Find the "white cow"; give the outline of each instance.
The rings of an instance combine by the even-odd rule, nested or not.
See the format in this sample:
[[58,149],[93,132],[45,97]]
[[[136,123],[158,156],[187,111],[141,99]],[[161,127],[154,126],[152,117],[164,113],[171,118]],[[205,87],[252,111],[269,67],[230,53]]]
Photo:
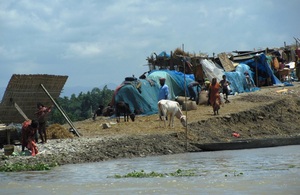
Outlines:
[[164,121],[164,125],[166,128],[166,118],[169,114],[169,126],[170,126],[172,122],[172,127],[174,127],[174,116],[181,120],[180,121],[183,126],[186,127],[186,117],[182,112],[179,103],[175,101],[169,100],[160,100],[158,103],[158,109],[159,117]]

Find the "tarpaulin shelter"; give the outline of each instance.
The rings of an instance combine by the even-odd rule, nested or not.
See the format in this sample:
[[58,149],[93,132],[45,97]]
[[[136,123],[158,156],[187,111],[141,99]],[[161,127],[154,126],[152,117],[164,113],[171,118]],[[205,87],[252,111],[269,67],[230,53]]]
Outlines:
[[266,55],[262,53],[262,54],[254,56],[254,58],[243,62],[241,63],[246,64],[254,71],[252,72],[257,72],[256,78],[257,76],[258,80],[263,79],[270,79],[273,85],[282,85],[282,83],[274,74],[269,63]]
[[205,59],[201,59],[200,64],[201,62],[202,68],[205,74],[207,79],[210,81],[213,79],[211,78],[217,78],[218,81],[222,80],[222,76],[223,76],[225,72],[223,68],[217,64],[216,64],[211,60]]
[[224,69],[220,66],[212,61],[213,60],[202,59],[200,62],[202,66],[202,68],[206,76],[211,82],[212,78],[217,78],[218,83],[222,80],[222,76],[226,74],[227,80],[231,83],[230,87],[231,91],[232,94],[237,93],[241,93],[258,90],[257,86],[250,89],[246,81],[246,78],[244,73],[247,72],[249,73],[250,79],[254,86],[254,79],[253,81],[254,74],[251,70],[249,66],[245,64],[240,64],[236,66],[234,71],[224,71]]
[[[170,94],[170,99],[174,100],[176,97],[177,96],[184,96],[185,94],[184,88],[185,90],[186,88],[186,94],[189,95],[187,88],[188,83],[194,81],[194,75],[192,74],[185,74],[181,72],[172,70],[160,70],[156,71],[152,71],[148,76],[148,78],[153,80],[159,84],[159,80],[160,78],[164,78],[166,79],[165,83],[168,85]],[[185,76],[185,80],[184,78]]]
[[176,96],[185,96],[185,88],[186,90],[186,95],[189,96],[187,86],[190,82],[194,81],[194,75],[185,75],[180,72],[168,70],[155,70],[150,72],[146,79],[129,78],[125,78],[125,80],[121,85],[116,88],[115,93],[113,99],[113,105],[115,102],[122,101],[128,103],[130,108],[132,112],[134,111],[138,114],[150,115],[158,112],[157,104],[158,100],[158,94],[160,86],[159,82],[159,78],[166,78],[166,83],[169,87],[170,93],[170,99],[175,100]]
[[157,95],[159,88],[159,84],[154,81],[150,79],[135,79],[131,81],[124,81],[120,86],[119,85],[115,91],[114,98],[113,97],[114,102],[124,101],[125,102],[129,104],[130,109],[133,113],[134,110],[137,114],[146,114],[148,115],[153,114],[158,112],[157,105]]
[[[253,81],[254,74],[250,69],[250,68],[248,65],[244,64],[239,64],[233,72],[225,72],[224,74],[226,75],[227,79],[231,84],[230,85],[231,93],[233,94],[238,93],[242,93],[246,92],[255,91],[259,90],[259,88],[255,87],[254,80]],[[248,85],[246,78],[245,73],[246,71],[249,75],[250,82],[252,83],[252,87],[249,87],[249,83]]]

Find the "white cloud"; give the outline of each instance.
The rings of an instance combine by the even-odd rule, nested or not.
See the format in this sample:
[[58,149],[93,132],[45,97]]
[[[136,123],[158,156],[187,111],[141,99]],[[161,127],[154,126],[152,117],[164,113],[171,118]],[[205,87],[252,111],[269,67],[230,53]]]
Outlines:
[[74,43],[70,44],[66,52],[67,53],[67,57],[92,57],[101,54],[102,50],[103,50],[100,45],[101,44],[95,43],[91,43],[82,42],[78,43]]
[[[292,43],[300,30],[300,26],[295,22],[300,15],[297,8],[298,0],[290,0],[282,7],[282,1],[277,0],[253,1],[233,0],[219,1],[215,0],[205,1],[192,0],[188,1],[172,0],[159,1],[155,0],[131,0],[95,1],[91,0],[67,1],[59,1],[7,0],[0,3],[0,84],[6,83],[13,73],[29,72],[59,74],[70,75],[67,84],[73,86],[78,84],[78,73],[83,78],[82,85],[94,87],[96,83],[107,83],[114,82],[118,84],[125,76],[138,75],[147,70],[147,66],[141,66],[147,63],[146,58],[153,52],[159,53],[163,51],[169,52],[184,44],[185,50],[191,52],[200,52],[209,54],[237,50],[250,50],[254,48],[276,46],[282,46],[285,40],[288,44]],[[3,73],[3,65],[9,65],[9,67],[5,66],[5,73]]]

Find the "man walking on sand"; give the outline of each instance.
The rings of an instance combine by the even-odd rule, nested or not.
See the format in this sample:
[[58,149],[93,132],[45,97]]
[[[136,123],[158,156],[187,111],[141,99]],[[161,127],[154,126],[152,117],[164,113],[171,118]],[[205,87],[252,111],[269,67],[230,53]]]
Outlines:
[[226,103],[230,103],[229,99],[228,101],[229,90],[228,88],[231,83],[227,80],[226,75],[224,75],[223,74],[222,79],[219,83],[222,89],[222,92],[224,96],[225,102]]

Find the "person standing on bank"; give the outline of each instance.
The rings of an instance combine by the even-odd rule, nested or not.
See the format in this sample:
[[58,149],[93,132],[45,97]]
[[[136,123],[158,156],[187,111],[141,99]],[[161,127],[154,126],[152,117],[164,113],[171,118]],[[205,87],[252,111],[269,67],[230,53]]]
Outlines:
[[38,149],[35,140],[35,135],[38,128],[38,122],[34,120],[26,120],[28,121],[24,121],[22,125],[22,131],[21,129],[22,137],[21,135],[22,141],[22,152],[26,151],[25,150],[25,146],[29,150],[31,151],[31,155],[34,156],[37,154],[38,154]]
[[208,78],[205,78],[204,83],[204,90],[207,91],[208,95],[207,94],[208,98],[207,97],[208,101],[207,99],[207,104],[209,107],[210,103],[209,97],[210,98],[209,92],[210,82]]
[[50,112],[51,112],[51,105],[50,107],[46,107],[42,104],[41,103],[37,103],[37,107],[38,111],[35,113],[37,117],[37,120],[39,124],[38,128],[38,132],[40,136],[42,143],[47,143],[46,125],[47,120],[46,119],[47,114]]
[[229,88],[230,82],[226,79],[226,75],[223,75],[222,78],[223,78],[220,82],[220,87],[221,85],[223,96],[224,94],[225,103],[230,103],[230,101],[228,99],[229,91],[228,86]]
[[[188,85],[188,89],[190,97],[189,99],[193,101],[196,101],[198,103],[199,100],[198,100],[200,89],[201,91],[200,83],[196,81],[192,81],[194,82],[190,82]],[[196,93],[194,89],[194,88],[196,88]]]
[[169,99],[169,88],[167,84],[165,84],[165,78],[161,78],[159,79],[160,83],[161,87],[160,86],[158,97],[158,101],[162,100],[163,99]]
[[[159,90],[158,97],[158,101],[162,100],[165,99],[163,100],[168,100],[169,98],[169,88],[167,84],[165,84],[165,78],[160,78],[159,81],[161,86]],[[160,120],[162,120],[163,113],[160,113]],[[166,117],[166,120],[168,120],[168,117]]]
[[213,108],[214,115],[220,114],[218,112],[220,108],[221,99],[220,96],[219,92],[220,88],[220,84],[218,83],[216,78],[213,78],[209,88],[209,99],[210,103]]

